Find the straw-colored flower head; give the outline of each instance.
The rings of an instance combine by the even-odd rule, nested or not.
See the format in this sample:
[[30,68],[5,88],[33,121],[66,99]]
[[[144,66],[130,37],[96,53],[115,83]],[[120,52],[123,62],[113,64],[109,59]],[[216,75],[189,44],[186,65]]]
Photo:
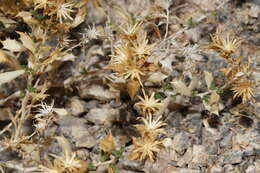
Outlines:
[[244,103],[253,98],[254,97],[253,88],[252,89],[253,82],[247,79],[241,78],[243,79],[238,79],[240,80],[235,81],[234,87],[232,89],[234,93],[234,98],[240,97],[242,98],[242,102]]
[[157,140],[152,138],[148,136],[140,138],[135,138],[134,136],[133,141],[134,149],[132,150],[128,156],[128,159],[131,160],[143,160],[147,158],[148,158],[152,161],[154,161],[155,157],[155,153],[157,153],[161,150],[162,146],[162,141]]
[[155,137],[160,134],[164,134],[165,132],[166,131],[162,128],[167,124],[160,120],[161,118],[161,116],[154,120],[152,116],[153,115],[148,115],[146,118],[142,117],[139,118],[143,121],[143,124],[139,124],[135,125],[135,126],[141,134],[143,136],[147,135],[153,137]]
[[224,58],[229,59],[231,54],[235,52],[242,42],[242,40],[238,39],[237,39],[229,33],[223,34],[219,32],[221,31],[217,31],[216,33],[211,36],[212,42],[208,47],[211,49],[213,49],[219,52]]
[[142,90],[143,92],[144,97],[143,98],[139,96],[137,97],[141,100],[135,104],[140,109],[144,115],[151,115],[155,112],[159,110],[162,106],[162,103],[160,103],[160,100],[155,98],[154,95],[155,95],[154,91],[150,96],[150,97],[145,94],[144,90]]

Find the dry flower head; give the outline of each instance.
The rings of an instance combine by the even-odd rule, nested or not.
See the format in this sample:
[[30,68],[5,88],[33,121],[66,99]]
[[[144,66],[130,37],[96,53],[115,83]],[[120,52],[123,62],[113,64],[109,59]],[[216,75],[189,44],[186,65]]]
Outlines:
[[[115,48],[115,53],[111,55],[111,59],[107,69],[110,69],[117,74],[118,77],[122,77],[126,82],[128,94],[133,98],[138,90],[140,86],[143,87],[143,80],[148,79],[148,72],[154,72],[158,68],[156,64],[147,61],[149,56],[151,55],[151,51],[155,44],[148,44],[147,34],[141,31],[142,22],[140,22],[133,24],[130,22],[125,24],[126,28],[121,28],[121,35],[120,33],[121,41],[121,45]],[[138,84],[135,82],[138,81]]]
[[250,63],[244,63],[241,58],[239,58],[231,57],[231,54],[235,52],[238,48],[242,42],[242,40],[238,39],[235,38],[230,32],[226,33],[221,33],[221,30],[217,30],[217,32],[211,36],[212,40],[212,43],[207,47],[218,51],[223,58],[227,59],[228,65],[229,66],[221,69],[219,71],[223,72],[227,80],[228,84],[230,84],[234,93],[233,99],[234,98],[242,97],[242,103],[244,103],[252,99],[254,95],[253,90],[253,82],[249,80],[251,74]]
[[142,120],[143,124],[139,124],[135,125],[135,126],[141,134],[141,136],[149,136],[153,138],[160,134],[164,134],[165,132],[166,131],[162,128],[167,124],[162,121],[161,120],[161,116],[154,120],[152,116],[153,115],[148,115],[146,118],[142,117],[139,118]]
[[237,39],[233,36],[232,36],[230,32],[222,34],[220,30],[217,30],[215,34],[211,35],[212,42],[208,47],[211,49],[213,49],[219,52],[224,58],[229,59],[231,54],[235,52],[242,42],[242,40],[238,39]]
[[51,5],[53,3],[49,1],[51,0],[34,0],[33,3],[34,1],[35,9],[40,9],[41,8],[45,9],[49,6],[47,5]]
[[242,102],[244,103],[248,101],[249,100],[251,100],[254,96],[253,89],[252,85],[253,87],[253,82],[247,79],[243,78],[241,79],[240,79],[234,82],[234,85],[232,89],[234,93],[234,98],[240,97],[242,98]]
[[[147,57],[144,57],[144,52],[136,56],[136,55],[132,53],[136,51],[135,50],[129,43],[125,43],[125,44],[118,48],[116,48],[115,55],[112,56],[110,64],[108,65],[108,69],[110,69],[117,73],[125,79],[128,80],[138,80],[139,84],[143,87],[142,81],[142,77],[146,76],[148,72],[152,72],[156,70],[156,65],[146,62]],[[144,51],[146,51],[145,55],[147,56],[148,54],[147,50]],[[141,56],[143,57],[141,58],[137,58]]]
[[63,23],[63,20],[73,20],[72,16],[71,18],[71,13],[75,11],[73,9],[74,3],[72,2],[67,2],[66,4],[63,0],[59,0],[61,1],[57,1],[59,2],[55,4],[56,11],[55,9],[52,13],[49,14],[51,15],[56,14],[58,19],[59,19],[60,24],[61,23]]
[[141,28],[142,24],[142,22],[137,22],[134,24],[133,24],[129,22],[125,23],[119,26],[119,30],[122,37],[122,38],[132,40],[136,39],[136,37]]
[[143,96],[144,96],[143,98],[139,96],[137,97],[141,100],[135,104],[140,109],[144,116],[145,115],[151,115],[157,111],[163,106],[160,100],[161,99],[157,99],[154,97],[155,95],[154,91],[150,96],[150,97],[146,95],[144,90],[142,90],[143,92]]
[[35,116],[35,122],[34,127],[35,125],[36,130],[40,132],[46,129],[51,122],[51,119],[52,121],[54,114],[53,115],[54,108],[53,110],[54,102],[53,100],[51,104],[52,105],[47,105],[47,104],[43,102],[42,101],[41,106],[42,107],[37,110],[37,114]]
[[146,57],[146,56],[151,54],[151,53],[152,48],[157,44],[153,43],[155,44],[148,44],[148,42],[146,33],[143,33],[141,37],[141,35],[137,37],[136,41],[132,41],[133,47],[132,49],[135,56],[140,59]]
[[134,148],[128,156],[128,159],[131,160],[143,160],[147,158],[148,158],[152,161],[154,161],[155,157],[155,153],[157,153],[161,150],[162,146],[162,141],[157,140],[148,136],[143,136],[145,137],[137,138],[133,137],[133,142]]
[[76,153],[72,152],[70,145],[67,139],[63,137],[56,137],[56,138],[59,143],[61,147],[63,152],[62,153],[60,156],[52,154],[50,154],[54,159],[52,163],[48,158],[48,157],[45,158],[46,164],[45,166],[41,165],[40,164],[40,168],[42,169],[42,172],[56,172],[58,171],[60,173],[84,173],[86,170],[86,163],[83,162],[83,161],[76,158]]
[[232,58],[234,59],[230,59],[229,64],[230,62],[230,66],[225,68],[220,69],[220,71],[224,73],[225,77],[230,81],[230,80],[234,80],[238,77],[242,77],[238,74],[242,73],[240,74],[244,75],[249,76],[248,74],[250,73],[250,66],[249,62],[248,64],[243,63],[241,58]]

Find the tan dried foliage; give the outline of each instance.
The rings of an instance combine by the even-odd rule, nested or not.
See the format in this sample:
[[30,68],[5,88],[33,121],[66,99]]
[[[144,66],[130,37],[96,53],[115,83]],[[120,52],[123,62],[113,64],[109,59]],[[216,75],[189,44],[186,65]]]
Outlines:
[[110,153],[114,148],[115,150],[115,143],[114,138],[111,132],[109,132],[109,134],[101,139],[100,142],[100,149],[104,151],[105,152]]
[[127,91],[130,97],[133,99],[140,87],[140,85],[138,81],[136,80],[132,80],[128,82],[127,85]]
[[[133,98],[140,87],[143,87],[143,81],[147,79],[149,72],[155,72],[158,68],[156,64],[148,62],[148,58],[151,54],[152,49],[154,48],[155,44],[149,44],[146,33],[142,29],[142,22],[138,22],[134,23],[130,22],[127,22],[119,26],[120,30],[120,34],[119,35],[122,40],[121,45],[115,49],[115,54],[111,56],[111,59],[107,69],[111,69],[114,72],[120,77],[123,77],[126,81],[129,95]],[[128,17],[123,14],[121,15],[129,21]],[[138,81],[138,85],[137,86],[136,81]]]
[[246,103],[248,101],[253,100],[254,95],[254,91],[253,86],[254,88],[254,82],[251,80],[249,80],[251,76],[252,70],[249,62],[245,63],[241,58],[232,57],[231,55],[237,50],[242,42],[242,40],[238,39],[236,39],[229,31],[227,34],[223,33],[221,33],[221,30],[217,30],[217,32],[211,36],[212,38],[212,43],[208,45],[208,48],[218,51],[223,58],[227,59],[228,65],[229,63],[228,67],[220,69],[221,72],[223,72],[227,80],[226,81],[227,84],[231,85],[234,94],[233,98],[242,98],[242,103]]

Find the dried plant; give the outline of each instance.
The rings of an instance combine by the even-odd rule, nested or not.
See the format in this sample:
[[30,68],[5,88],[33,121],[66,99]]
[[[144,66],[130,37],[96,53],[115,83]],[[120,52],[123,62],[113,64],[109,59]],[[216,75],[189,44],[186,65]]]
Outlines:
[[230,59],[229,63],[230,65],[228,67],[220,69],[220,71],[224,73],[224,74],[228,81],[237,80],[235,79],[245,75],[248,76],[249,76],[250,70],[250,66],[249,62],[248,64],[243,63],[241,58],[232,58],[234,59]]
[[133,137],[133,141],[134,149],[129,153],[128,158],[130,160],[143,160],[147,158],[148,158],[152,161],[154,161],[155,157],[155,153],[157,153],[161,150],[162,146],[162,141],[160,141],[156,139],[152,138],[148,136],[143,136],[145,137],[137,138]]
[[109,132],[109,134],[101,139],[100,142],[100,149],[105,152],[110,153],[114,148],[115,150],[115,141],[113,136],[111,132]]
[[141,134],[141,136],[149,136],[153,138],[154,138],[160,134],[164,134],[165,132],[164,128],[161,128],[167,124],[160,120],[161,118],[161,116],[159,116],[155,121],[151,115],[148,115],[146,118],[142,117],[139,118],[142,120],[143,124],[139,124],[135,125],[135,126]]
[[85,29],[85,33],[81,34],[83,35],[83,40],[85,41],[93,39],[98,39],[101,35],[101,31],[97,29],[94,25],[94,23],[92,26],[88,26],[88,27],[89,28]]
[[215,34],[211,35],[212,41],[212,42],[208,47],[211,49],[213,49],[219,52],[224,58],[229,59],[231,54],[235,52],[242,42],[242,40],[238,39],[237,39],[233,36],[232,36],[230,32],[225,34],[221,33],[220,29],[219,31],[218,29],[217,32]]
[[230,32],[226,34],[220,34],[221,30],[217,30],[217,32],[211,36],[212,38],[212,42],[208,47],[208,48],[213,49],[219,52],[223,58],[227,59],[228,65],[228,67],[220,69],[221,72],[223,72],[227,80],[227,84],[231,85],[232,86],[232,90],[234,94],[233,98],[242,98],[242,103],[245,103],[253,98],[254,95],[253,90],[253,83],[250,79],[252,69],[250,67],[250,63],[243,62],[241,58],[231,57],[231,54],[235,52],[238,48],[242,42],[242,40],[237,39],[233,36],[231,36]]
[[69,36],[65,35],[63,37],[62,35],[60,39],[59,40],[58,47],[63,48],[65,48],[69,46],[70,44],[71,43],[76,40],[72,39],[70,39]]
[[119,31],[121,35],[122,38],[129,40],[135,40],[139,31],[141,30],[142,24],[144,22],[136,22],[135,24],[129,23],[131,22],[127,22],[125,23],[120,26],[119,27]]
[[242,102],[244,103],[248,101],[249,100],[250,100],[254,97],[253,88],[253,82],[247,79],[243,78],[238,80],[237,80],[234,82],[232,90],[233,90],[234,94],[234,98],[242,97],[240,98],[242,98]]
[[[166,124],[161,117],[165,109],[178,110],[182,105],[172,103],[175,98],[185,97],[184,101],[195,96],[202,96],[204,107],[212,113],[218,114],[222,104],[220,94],[225,85],[221,88],[216,87],[213,75],[208,72],[204,72],[208,92],[197,94],[203,90],[198,90],[200,83],[197,78],[201,73],[201,65],[198,69],[195,63],[204,61],[202,56],[196,56],[201,53],[199,45],[187,45],[187,41],[179,44],[185,37],[178,38],[186,34],[189,38],[188,25],[180,30],[184,24],[182,14],[177,18],[171,18],[172,11],[179,13],[180,8],[186,11],[187,3],[181,4],[172,10],[170,1],[138,1],[139,4],[149,4],[145,10],[139,13],[137,9],[132,9],[133,2],[127,2],[130,7],[125,14],[122,9],[116,9],[118,1],[79,0],[0,0],[0,61],[1,65],[0,82],[0,107],[6,109],[0,112],[10,116],[4,117],[0,121],[11,121],[0,132],[0,154],[8,150],[18,152],[19,161],[0,161],[0,172],[5,170],[1,167],[15,169],[20,172],[67,173],[84,173],[88,171],[98,171],[100,166],[106,169],[110,173],[120,172],[117,167],[125,153],[125,144],[129,142],[129,136],[113,136],[111,132],[99,140],[99,147],[100,155],[87,153],[88,164],[83,160],[86,156],[81,147],[88,145],[83,141],[74,141],[79,150],[74,152],[69,142],[64,136],[55,137],[57,124],[66,122],[71,116],[66,117],[67,111],[79,118],[81,114],[85,112],[85,101],[92,101],[87,98],[101,100],[92,104],[107,103],[109,107],[104,105],[104,109],[113,111],[117,104],[130,115],[132,111],[128,106],[134,104],[141,116],[137,119],[141,123],[123,129],[137,131],[136,137],[132,137],[132,149],[127,157],[131,160],[148,160],[155,161],[157,154],[166,146],[171,145],[171,140],[164,143],[163,139],[167,134],[165,128]],[[252,70],[250,64],[233,56],[243,42],[230,33],[223,33],[219,29],[215,34],[211,35],[212,43],[207,47],[214,50],[227,61],[228,66],[220,70],[225,74],[226,83],[233,92],[233,99],[242,98],[243,105],[254,98],[254,83],[251,79]],[[45,149],[56,150],[55,146],[50,146],[52,139],[57,139],[61,153],[51,153]],[[169,86],[171,79],[182,71],[184,76],[183,81],[173,79],[173,87]],[[54,107],[54,101],[48,104],[47,100],[56,99],[56,105],[65,105],[66,109]],[[73,139],[81,140],[82,134],[71,133]],[[162,102],[155,90],[165,93],[161,98],[168,97]],[[69,101],[71,94],[79,96],[74,103]],[[93,133],[104,128],[98,128],[101,124],[97,122],[98,126],[92,129]],[[114,88],[110,89],[99,85],[106,85],[108,81],[102,77],[110,80],[108,85]],[[125,125],[121,118],[117,119],[116,125],[121,124]],[[56,121],[60,114],[65,121]],[[81,128],[72,126],[71,132]],[[143,95],[135,97],[140,89]],[[127,124],[133,119],[127,115]],[[186,76],[192,79],[188,87],[186,83],[190,80]],[[132,100],[125,96],[125,90]],[[116,102],[121,100],[124,104],[120,105]],[[75,90],[82,90],[87,91],[82,93]],[[69,64],[64,61],[75,61]],[[92,24],[93,19],[98,22]],[[184,56],[184,62],[180,59]],[[65,93],[65,97],[59,97]]]
[[46,129],[51,122],[51,120],[52,120],[54,116],[53,111],[54,101],[53,101],[50,106],[43,102],[41,104],[41,108],[39,108],[37,112],[38,112],[35,116],[35,121],[36,121],[34,125],[36,129],[36,131],[41,132],[45,130],[46,130]]
[[111,58],[111,63],[114,64],[120,64],[122,63],[127,64],[128,62],[128,60],[132,58],[132,55],[129,44],[125,44],[120,47],[115,48],[115,55],[112,55]]
[[[132,53],[133,51],[130,50],[131,46],[129,43],[127,43],[121,47],[116,49],[116,55],[112,56],[111,62],[110,63],[107,68],[112,70],[116,72],[127,80],[128,79],[133,80],[137,80],[141,86],[143,86],[142,82],[142,78],[146,76],[148,72],[152,72],[156,70],[158,68],[152,63],[150,63],[146,62],[146,58],[142,59],[140,59]],[[135,50],[134,47],[133,50]],[[147,53],[146,56],[148,55]]]
[[65,3],[64,0],[58,0],[56,4],[55,2],[55,8],[57,8],[48,15],[51,15],[56,14],[58,19],[59,19],[60,24],[61,23],[63,23],[63,20],[73,20],[73,19],[70,14],[71,13],[75,11],[71,8],[73,8],[74,4],[73,2],[69,2]]
[[162,142],[163,141],[157,138],[161,134],[165,134],[165,130],[162,128],[167,124],[162,121],[161,120],[161,116],[159,116],[155,121],[153,118],[152,114],[149,113],[146,117],[147,118],[141,117],[140,118],[143,122],[143,124],[138,124],[134,126],[137,128],[141,135],[141,137],[136,138],[134,137],[132,138],[134,147],[134,149],[129,153],[128,158],[130,160],[143,160],[147,158],[148,158],[152,161],[154,161],[155,157],[155,153],[159,152],[163,147]]
[[45,9],[50,5],[53,3],[49,0],[33,0],[35,7],[35,9],[41,9],[41,8]]
[[144,36],[138,36],[136,40],[131,42],[133,46],[132,48],[134,56],[135,56],[139,59],[141,59],[146,57],[148,57],[146,56],[151,54],[152,47],[153,49],[156,44],[155,43],[153,44],[148,44],[148,41],[146,37],[147,37],[145,32],[143,35]]
[[[16,71],[6,72],[0,74],[0,85],[10,82],[14,79],[20,77],[24,83],[21,88],[19,87],[16,88],[20,94],[17,98],[21,99],[13,108],[14,115],[10,114],[11,123],[1,131],[1,138],[5,140],[0,140],[1,151],[8,149],[17,151],[21,154],[23,154],[22,146],[29,142],[32,142],[40,136],[40,140],[46,140],[43,135],[39,136],[39,132],[43,132],[53,122],[54,110],[57,114],[58,109],[54,108],[54,101],[49,106],[43,101],[48,95],[45,93],[54,82],[49,78],[54,78],[53,72],[59,65],[52,65],[58,62],[60,64],[64,61],[63,57],[69,55],[71,50],[67,47],[71,42],[66,31],[70,28],[75,27],[85,20],[80,20],[75,24],[73,20],[72,14],[78,10],[78,3],[85,5],[86,1],[82,2],[71,0],[60,0],[56,1],[50,0],[28,0],[16,1],[10,0],[3,7],[0,1],[0,10],[9,10],[5,15],[0,12],[1,17],[8,19],[3,22],[4,29],[7,30],[19,26],[21,22],[24,29],[11,31],[19,36],[19,38],[8,38],[0,41],[3,46],[0,51],[0,63],[5,63]],[[42,166],[42,172],[80,172],[84,165],[82,161],[76,158],[75,153],[64,150],[65,154],[61,156],[52,155],[55,161]],[[34,121],[30,132],[24,131],[27,120]],[[51,45],[48,40],[52,37],[55,32],[55,38],[61,38],[56,45]],[[22,53],[27,62],[22,66],[17,59]],[[9,17],[14,18],[12,25],[6,25]],[[42,107],[34,111],[39,105]],[[12,4],[12,9],[7,6]],[[81,13],[76,16],[80,18]],[[26,32],[31,29],[33,32]],[[1,21],[1,30],[2,30],[2,19]],[[82,13],[82,18],[84,17],[84,13]]]
[[40,165],[40,167],[42,170],[42,172],[48,172],[71,173],[84,173],[87,169],[86,163],[83,161],[76,158],[76,153],[72,152],[70,145],[67,139],[63,137],[56,137],[62,149],[62,153],[60,156],[52,154],[48,154],[54,158],[53,162],[51,162],[47,156],[45,159],[46,163],[45,167],[44,165]]
[[10,57],[9,57],[5,51],[1,50],[0,51],[0,63],[6,64],[7,65],[17,70],[22,68],[21,67],[21,66],[19,62],[16,58]]
[[63,169],[59,162],[56,162],[54,159],[53,163],[50,161],[48,157],[45,157],[45,166],[41,165],[39,166],[40,170],[39,172],[46,173],[63,173]]
[[[151,62],[148,62],[148,58],[151,54],[152,49],[156,44],[148,44],[147,36],[145,32],[141,30],[142,22],[133,24],[127,23],[125,28],[120,27],[121,29],[121,34],[119,35],[122,41],[121,45],[115,48],[115,54],[112,55],[109,65],[108,64],[107,69],[110,69],[115,72],[118,76],[125,79],[129,95],[133,98],[138,90],[140,86],[143,87],[143,80],[147,79],[150,72],[153,72],[158,69],[157,65]],[[135,82],[138,81],[138,85],[137,82]]]
[[159,102],[162,102],[158,99],[155,99],[154,95],[155,95],[154,91],[150,96],[150,97],[146,95],[144,90],[142,90],[143,92],[143,96],[144,96],[143,98],[139,96],[137,97],[141,100],[135,104],[140,109],[143,114],[143,115],[147,116],[148,115],[150,116],[157,111],[162,107],[162,103]]

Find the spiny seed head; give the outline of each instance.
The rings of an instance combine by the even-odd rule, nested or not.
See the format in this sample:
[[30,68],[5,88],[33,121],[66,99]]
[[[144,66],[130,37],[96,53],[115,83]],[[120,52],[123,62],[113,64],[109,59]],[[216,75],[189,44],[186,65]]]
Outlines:
[[253,98],[254,96],[252,85],[253,85],[252,81],[251,81],[247,79],[241,78],[243,79],[238,79],[240,80],[235,81],[234,86],[232,89],[234,93],[234,98],[240,97],[242,98],[242,102],[244,103]]
[[165,131],[162,127],[166,125],[167,124],[160,120],[161,118],[161,116],[159,117],[155,120],[153,119],[152,115],[148,115],[146,118],[142,117],[140,118],[143,122],[143,124],[141,124],[135,125],[135,126],[142,135],[143,136],[147,135],[153,137],[155,137],[160,134],[164,134],[165,132]]
[[212,42],[208,47],[211,49],[213,49],[219,52],[223,57],[227,59],[230,58],[230,55],[235,52],[238,47],[239,47],[242,42],[242,40],[236,39],[233,35],[232,37],[231,33],[223,34],[218,30],[215,34],[211,35]]
[[122,38],[124,38],[128,40],[131,40],[136,38],[137,34],[140,30],[141,28],[142,22],[138,22],[134,24],[126,23],[123,25],[119,26],[120,31]]
[[144,58],[150,55],[151,53],[152,48],[156,45],[154,44],[148,44],[148,40],[146,38],[146,34],[142,34],[144,35],[138,37],[137,40],[133,41],[131,41],[133,46],[132,49],[135,56],[140,59],[143,58]]
[[139,96],[137,97],[141,100],[139,102],[134,105],[138,106],[144,115],[150,115],[157,111],[162,107],[162,102],[161,104],[159,99],[155,99],[154,95],[155,95],[154,91],[149,98],[142,89],[144,97],[143,98]]
[[157,153],[161,150],[162,146],[162,141],[157,140],[152,138],[148,136],[147,136],[140,138],[135,138],[134,136],[133,141],[134,149],[130,152],[129,157],[128,155],[129,160],[143,160],[147,158],[148,158],[152,161],[154,161],[155,157],[155,153]]
[[62,23],[63,23],[63,20],[73,20],[73,19],[70,14],[71,13],[75,11],[72,8],[74,7],[74,3],[72,2],[64,3],[63,1],[59,1],[59,2],[55,4],[56,8],[56,10],[55,10],[49,14],[51,15],[56,14],[58,19],[59,19],[59,22]]

